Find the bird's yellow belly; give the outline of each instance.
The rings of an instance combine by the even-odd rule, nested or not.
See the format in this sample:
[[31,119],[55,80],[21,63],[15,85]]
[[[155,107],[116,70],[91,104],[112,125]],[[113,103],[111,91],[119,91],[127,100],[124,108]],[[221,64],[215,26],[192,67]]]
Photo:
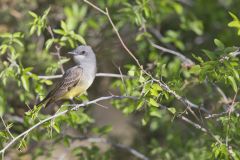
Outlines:
[[61,97],[63,98],[61,99],[71,99],[75,97],[80,95],[86,91],[87,87],[85,86],[77,86],[73,88]]

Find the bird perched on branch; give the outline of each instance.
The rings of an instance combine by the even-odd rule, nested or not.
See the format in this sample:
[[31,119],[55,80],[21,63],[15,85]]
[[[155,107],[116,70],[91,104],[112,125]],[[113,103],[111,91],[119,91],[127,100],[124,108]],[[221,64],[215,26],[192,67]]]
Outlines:
[[75,64],[74,66],[65,71],[64,75],[62,77],[52,90],[50,91],[44,99],[37,104],[37,106],[39,106],[45,104],[46,108],[49,104],[65,99],[73,100],[73,98],[80,95],[86,91],[91,85],[93,82],[95,78],[96,72],[96,59],[95,54],[90,46],[82,45],[81,45],[71,52],[68,52],[68,54],[72,55],[74,60]]

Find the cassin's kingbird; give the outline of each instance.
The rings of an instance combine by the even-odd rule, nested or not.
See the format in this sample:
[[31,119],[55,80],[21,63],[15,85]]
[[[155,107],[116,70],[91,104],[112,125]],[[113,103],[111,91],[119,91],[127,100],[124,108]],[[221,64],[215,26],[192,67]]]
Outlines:
[[45,107],[46,106],[59,100],[65,99],[69,99],[71,100],[75,97],[85,92],[90,86],[93,82],[96,74],[96,58],[91,46],[82,45],[77,47],[74,51],[70,52],[67,52],[72,55],[73,55],[73,59],[75,63],[75,66],[68,69],[64,74],[60,80],[55,86],[47,95],[42,101],[37,104],[37,106],[41,105],[46,103]]

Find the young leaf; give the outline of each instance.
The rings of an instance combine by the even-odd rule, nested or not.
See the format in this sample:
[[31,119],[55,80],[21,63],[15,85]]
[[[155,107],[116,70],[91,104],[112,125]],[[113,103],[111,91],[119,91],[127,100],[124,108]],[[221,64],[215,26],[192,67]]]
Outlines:
[[159,107],[159,104],[152,98],[150,98],[149,102],[152,106]]
[[29,91],[29,77],[25,75],[22,75],[21,78],[22,84],[25,90],[28,91]]
[[176,109],[173,107],[169,107],[171,108],[167,108],[169,112],[170,111],[173,115],[174,114],[176,113]]
[[37,18],[38,18],[38,15],[35,13],[31,11],[28,12],[32,17]]
[[220,40],[216,39],[214,39],[214,42],[216,46],[220,49],[224,49],[225,46],[224,45]]
[[237,85],[237,84],[235,80],[232,76],[228,76],[228,79],[234,91],[237,93],[238,88]]

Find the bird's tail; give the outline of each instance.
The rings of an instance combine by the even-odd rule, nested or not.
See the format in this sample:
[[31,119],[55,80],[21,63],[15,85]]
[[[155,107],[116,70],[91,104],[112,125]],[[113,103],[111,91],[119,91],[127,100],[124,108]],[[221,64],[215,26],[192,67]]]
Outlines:
[[46,98],[48,97],[44,98],[44,99],[35,105],[38,107],[44,105],[44,107],[47,107],[51,102],[52,104],[51,98]]

